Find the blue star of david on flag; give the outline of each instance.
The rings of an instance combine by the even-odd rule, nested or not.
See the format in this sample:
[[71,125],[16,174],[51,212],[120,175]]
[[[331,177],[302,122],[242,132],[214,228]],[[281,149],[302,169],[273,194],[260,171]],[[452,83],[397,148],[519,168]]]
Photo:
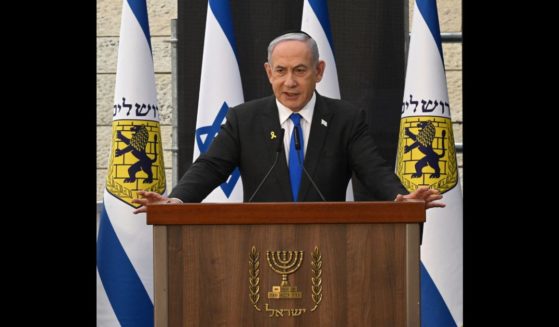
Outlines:
[[[229,107],[226,102],[224,102],[220,109],[213,123],[209,126],[205,126],[198,128],[195,132],[196,143],[201,154],[202,153],[206,153],[217,134],[218,134],[220,127],[224,120],[229,109]],[[237,166],[226,182],[222,183],[220,187],[227,197],[229,198],[236,184],[240,177],[240,171]],[[205,140],[202,137],[202,136],[206,135]]]

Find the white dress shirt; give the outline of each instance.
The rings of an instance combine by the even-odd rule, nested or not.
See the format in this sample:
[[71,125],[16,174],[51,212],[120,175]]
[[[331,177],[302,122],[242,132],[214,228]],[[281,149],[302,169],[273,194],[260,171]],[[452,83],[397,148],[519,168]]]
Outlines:
[[[289,117],[294,112],[279,102],[276,97],[276,103],[278,108],[280,124],[283,129],[285,129],[284,140],[284,146],[287,162],[289,162],[289,156],[291,136],[294,126],[293,122]],[[302,117],[300,123],[303,131],[304,147],[304,154],[306,154],[310,132],[311,124],[315,106],[316,100],[316,93],[313,94],[309,102],[298,112]]]

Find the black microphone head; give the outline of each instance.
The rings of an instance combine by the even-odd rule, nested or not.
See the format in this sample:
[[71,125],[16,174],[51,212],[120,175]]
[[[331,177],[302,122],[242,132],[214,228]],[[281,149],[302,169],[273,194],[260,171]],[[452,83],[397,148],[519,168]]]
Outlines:
[[298,152],[301,148],[301,146],[299,132],[299,128],[296,126],[295,125],[293,131],[295,139],[294,138],[295,148]]
[[279,135],[277,147],[276,152],[278,152],[278,153],[282,151],[284,140],[285,129],[283,128],[282,128],[279,133]]

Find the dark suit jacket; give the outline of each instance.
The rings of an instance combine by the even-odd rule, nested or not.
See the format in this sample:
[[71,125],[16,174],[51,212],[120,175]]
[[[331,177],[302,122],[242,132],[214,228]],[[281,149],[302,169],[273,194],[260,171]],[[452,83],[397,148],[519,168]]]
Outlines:
[[[378,152],[365,122],[365,113],[347,102],[320,96],[318,92],[307,149],[304,159],[304,165],[327,201],[344,201],[346,190],[352,171],[356,171],[357,176],[372,193],[384,200],[394,200],[398,193],[407,194],[392,168],[388,167]],[[215,188],[226,180],[235,167],[240,167],[244,193],[244,202],[249,199],[273,163],[276,156],[278,138],[272,139],[271,132],[278,136],[281,130],[278,111],[274,95],[244,103],[229,110],[226,121],[207,152],[199,157],[185,174],[169,196],[179,198],[185,202],[200,202]],[[255,202],[292,202],[289,174],[285,153],[281,152],[278,163],[253,200]],[[298,201],[321,201],[319,196],[303,173]]]

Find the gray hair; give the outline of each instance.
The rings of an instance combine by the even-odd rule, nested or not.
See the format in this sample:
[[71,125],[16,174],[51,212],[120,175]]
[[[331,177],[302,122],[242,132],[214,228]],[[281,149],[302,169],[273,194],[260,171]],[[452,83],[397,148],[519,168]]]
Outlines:
[[319,55],[318,48],[317,44],[314,39],[307,34],[303,32],[295,32],[293,33],[289,33],[281,35],[272,40],[269,45],[267,51],[267,60],[269,64],[271,61],[272,52],[279,43],[286,41],[302,41],[307,44],[311,51],[311,56],[312,64],[315,65],[319,62]]

